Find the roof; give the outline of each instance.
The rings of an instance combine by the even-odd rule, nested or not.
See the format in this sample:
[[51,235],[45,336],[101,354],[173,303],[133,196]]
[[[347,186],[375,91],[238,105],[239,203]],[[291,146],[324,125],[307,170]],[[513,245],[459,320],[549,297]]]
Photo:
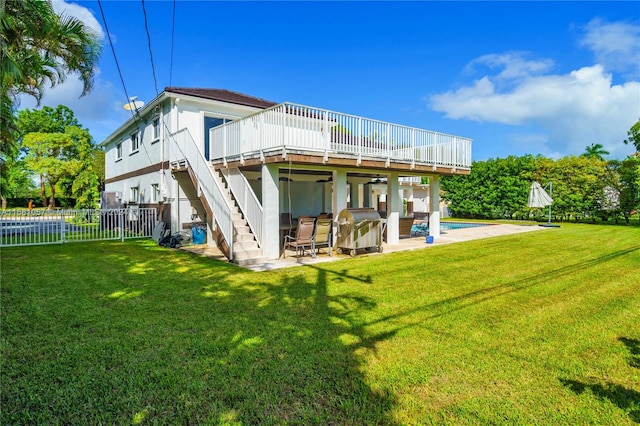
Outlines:
[[268,108],[277,105],[277,103],[263,99],[223,89],[207,88],[166,87],[164,92],[193,96],[213,100],[232,103],[247,106],[259,108]]

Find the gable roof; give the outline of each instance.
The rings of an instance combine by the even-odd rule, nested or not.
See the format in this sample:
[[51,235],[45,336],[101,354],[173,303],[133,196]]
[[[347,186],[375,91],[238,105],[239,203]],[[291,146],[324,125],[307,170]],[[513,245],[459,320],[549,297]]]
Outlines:
[[201,98],[231,103],[258,108],[268,108],[277,105],[277,103],[263,99],[223,89],[207,88],[166,87],[164,92],[193,96]]

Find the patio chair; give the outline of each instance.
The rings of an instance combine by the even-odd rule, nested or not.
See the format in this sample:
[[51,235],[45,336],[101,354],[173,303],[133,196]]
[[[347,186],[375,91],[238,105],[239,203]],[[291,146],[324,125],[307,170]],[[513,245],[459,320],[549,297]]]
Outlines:
[[286,259],[286,251],[288,248],[296,251],[296,257],[304,256],[305,249],[309,249],[313,257],[315,257],[315,253],[313,249],[313,240],[315,224],[315,218],[300,217],[296,231],[295,236],[285,235],[283,253],[283,254]]
[[328,248],[329,256],[332,256],[332,233],[333,223],[332,219],[318,219],[315,228],[313,240],[313,246],[312,250],[315,258],[316,253],[319,253],[320,248],[324,247]]
[[412,217],[402,217],[400,218],[399,219],[399,237],[402,238],[411,237],[412,235],[411,236],[412,227],[414,223],[414,218]]

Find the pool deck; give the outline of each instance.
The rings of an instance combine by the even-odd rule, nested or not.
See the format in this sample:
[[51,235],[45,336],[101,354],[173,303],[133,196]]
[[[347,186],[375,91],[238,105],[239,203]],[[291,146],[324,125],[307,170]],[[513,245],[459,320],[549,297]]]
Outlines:
[[[383,253],[362,251],[358,252],[357,257],[381,255],[398,251],[425,249],[442,245],[467,241],[528,232],[541,231],[551,229],[545,227],[530,225],[497,224],[495,225],[474,227],[442,231],[440,237],[435,239],[432,244],[427,244],[424,236],[400,239],[399,244],[391,245],[383,243]],[[314,264],[350,258],[348,254],[338,255],[334,249],[333,256],[329,256],[324,249],[317,257],[313,258],[307,254],[297,259],[294,252],[287,252],[287,257],[269,261],[249,266],[244,266],[244,268],[256,271],[262,271]],[[195,254],[215,258],[222,261],[227,261],[223,254],[215,247],[211,247],[205,244],[199,245],[188,245],[181,247],[181,249]]]

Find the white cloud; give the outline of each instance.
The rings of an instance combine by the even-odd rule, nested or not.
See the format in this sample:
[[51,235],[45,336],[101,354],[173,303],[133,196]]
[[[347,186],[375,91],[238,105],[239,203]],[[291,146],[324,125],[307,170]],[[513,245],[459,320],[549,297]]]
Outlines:
[[620,72],[629,75],[630,78],[637,78],[640,74],[640,26],[634,25],[624,22],[607,23],[599,19],[594,19],[584,27],[585,34],[580,44],[590,49],[594,52],[597,63],[603,65],[607,70]]
[[55,12],[59,15],[63,14],[77,18],[93,31],[94,31],[100,40],[104,40],[105,35],[101,25],[90,10],[77,4],[64,1],[65,0],[53,0],[52,5]]
[[552,68],[554,64],[552,60],[547,59],[537,60],[528,60],[525,58],[526,54],[522,52],[511,52],[503,54],[488,54],[474,60],[466,66],[469,72],[474,72],[480,66],[485,65],[491,69],[502,68],[501,72],[495,76],[496,81],[505,82],[510,82],[542,73]]
[[[627,70],[640,65],[640,28],[624,23],[604,23],[594,19],[586,28],[585,38],[580,43],[592,49],[601,63],[580,68],[565,74],[552,74],[553,63],[550,59],[528,60],[523,53],[510,53],[485,55],[470,62],[466,70],[476,70],[484,65],[490,69],[485,75],[460,88],[431,96],[427,99],[432,109],[444,113],[447,118],[506,124],[514,126],[528,126],[536,128],[537,153],[558,155],[581,154],[587,145],[601,142],[614,159],[626,156],[631,149],[621,142],[626,138],[626,132],[640,116],[640,82],[631,80],[620,84],[614,84],[611,72],[615,70]],[[532,143],[530,139],[525,138],[519,147],[530,147]],[[541,132],[548,137],[540,137]]]

